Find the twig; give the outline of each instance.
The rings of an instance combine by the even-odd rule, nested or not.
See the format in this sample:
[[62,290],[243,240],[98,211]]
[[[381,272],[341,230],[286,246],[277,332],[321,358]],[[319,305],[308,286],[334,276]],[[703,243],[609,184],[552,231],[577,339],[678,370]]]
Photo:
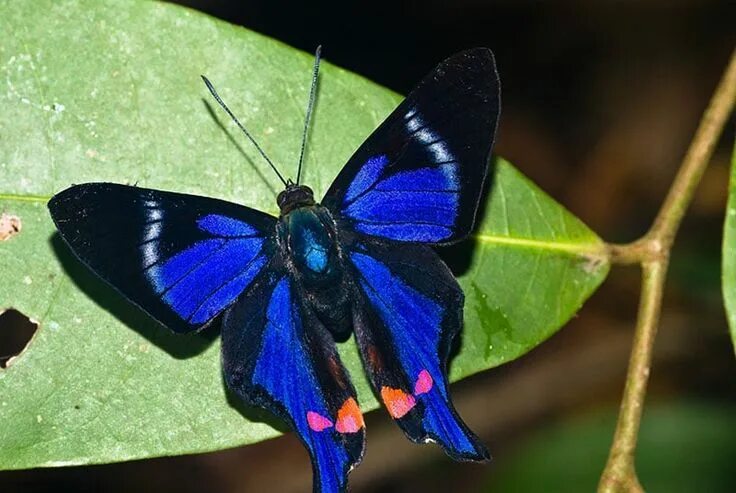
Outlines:
[[609,245],[609,253],[612,263],[625,264],[639,263],[642,267],[642,286],[636,326],[625,387],[615,433],[606,466],[601,476],[598,493],[643,492],[636,474],[634,462],[636,445],[651,364],[653,346],[659,322],[662,297],[671,247],[685,212],[693,197],[696,188],[702,176],[729,115],[733,110],[736,99],[736,49],[705,113],[665,200],[651,228],[641,239],[626,245]]

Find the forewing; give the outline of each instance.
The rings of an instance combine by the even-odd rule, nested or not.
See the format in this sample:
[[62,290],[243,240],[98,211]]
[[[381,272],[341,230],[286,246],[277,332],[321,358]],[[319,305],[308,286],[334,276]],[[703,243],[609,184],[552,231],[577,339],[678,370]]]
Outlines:
[[463,293],[449,270],[433,250],[425,245],[398,245],[365,238],[352,246],[348,254],[353,267],[357,285],[354,308],[354,328],[364,365],[375,391],[391,415],[411,440],[418,443],[436,441],[453,459],[480,461],[489,459],[488,452],[458,416],[451,401],[447,376],[447,363],[452,342],[461,327],[462,317]]
[[275,218],[247,207],[209,198],[106,183],[92,183],[74,186],[55,195],[48,204],[51,215],[61,236],[78,258],[93,271],[154,318],[176,332],[187,332],[200,329],[236,299],[263,268],[274,249]]
[[479,48],[457,54],[441,63],[426,77],[373,133],[353,155],[325,195],[323,202],[342,222],[341,226],[366,234],[404,242],[449,243],[457,241],[468,235],[472,228],[488,167],[499,114],[500,90],[493,54],[487,49]]
[[314,473],[314,491],[326,493],[346,491],[348,472],[361,461],[364,448],[364,425],[354,389],[336,351],[335,344],[327,331],[302,301],[302,294],[295,289],[295,284],[281,268],[272,265],[226,313],[223,320],[222,350],[224,375],[230,389],[247,403],[267,410],[284,420],[298,435],[310,454]]

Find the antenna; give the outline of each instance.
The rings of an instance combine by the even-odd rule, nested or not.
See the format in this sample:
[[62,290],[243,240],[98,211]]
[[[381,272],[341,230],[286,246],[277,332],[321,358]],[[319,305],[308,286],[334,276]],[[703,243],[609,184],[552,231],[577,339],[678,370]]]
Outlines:
[[288,186],[287,182],[263,150],[252,136],[238,120],[232,112],[219,96],[212,84],[204,75],[201,75],[202,78],[212,96],[238,126],[249,140],[250,140],[262,156],[269,164],[278,177],[285,186]]
[[298,185],[300,181],[302,167],[305,151],[308,134],[310,120],[315,100],[321,54],[321,45],[316,48],[312,79],[309,98],[305,119],[300,154],[298,164],[298,168],[296,184]]

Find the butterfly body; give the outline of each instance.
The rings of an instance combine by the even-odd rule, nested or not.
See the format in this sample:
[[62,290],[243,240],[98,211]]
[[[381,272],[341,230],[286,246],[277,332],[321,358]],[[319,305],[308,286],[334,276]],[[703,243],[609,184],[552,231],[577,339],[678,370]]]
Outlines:
[[488,49],[474,49],[449,57],[430,73],[355,152],[318,203],[309,187],[284,181],[286,188],[278,195],[279,217],[218,199],[107,183],[88,183],[67,188],[50,199],[49,208],[60,235],[78,258],[107,283],[162,324],[179,333],[197,332],[222,314],[222,368],[227,388],[246,403],[266,410],[284,420],[300,438],[312,460],[315,492],[330,493],[346,491],[348,474],[363,458],[365,429],[357,395],[334,344],[354,334],[364,368],[375,394],[410,440],[418,443],[437,442],[454,460],[483,461],[489,458],[486,448],[459,417],[450,400],[447,366],[452,345],[462,326],[464,296],[459,283],[432,247],[457,242],[470,235],[488,170],[499,111],[499,85],[493,56]]
[[352,323],[349,296],[348,279],[346,275],[343,255],[334,220],[328,209],[316,203],[308,203],[293,207],[286,207],[287,212],[282,214],[277,225],[277,235],[282,255],[285,260],[293,282],[298,284],[306,302],[337,341],[346,341],[352,330]]

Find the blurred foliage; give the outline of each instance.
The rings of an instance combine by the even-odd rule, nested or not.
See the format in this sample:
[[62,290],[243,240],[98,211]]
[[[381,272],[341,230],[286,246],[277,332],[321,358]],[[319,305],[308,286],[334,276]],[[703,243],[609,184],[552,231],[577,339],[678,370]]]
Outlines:
[[[672,402],[648,407],[645,411],[638,443],[637,468],[642,483],[650,492],[685,493],[701,492],[716,493],[731,493],[734,487],[733,460],[736,454],[736,407],[700,402]],[[516,445],[512,455],[499,460],[498,468],[490,474],[487,488],[477,491],[525,493],[587,493],[595,490],[608,453],[616,416],[614,408],[596,415],[578,416],[533,434],[523,443]]]

